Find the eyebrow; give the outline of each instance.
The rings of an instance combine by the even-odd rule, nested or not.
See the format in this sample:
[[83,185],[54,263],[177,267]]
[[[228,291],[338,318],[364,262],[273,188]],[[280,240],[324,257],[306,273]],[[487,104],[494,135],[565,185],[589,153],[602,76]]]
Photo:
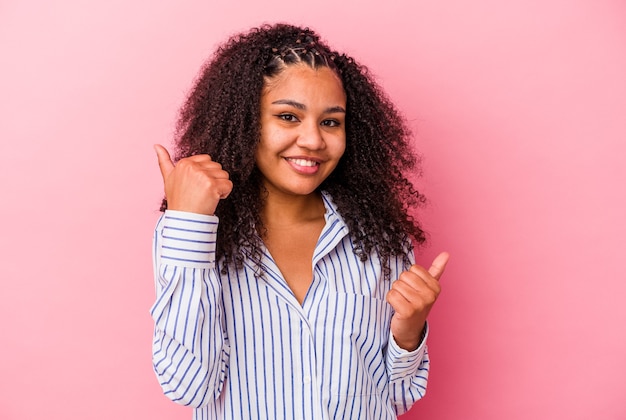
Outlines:
[[[272,104],[281,105],[287,105],[291,106],[300,110],[306,110],[307,106],[294,100],[286,99],[281,99],[276,101],[272,102]],[[330,107],[324,110],[324,113],[346,113],[346,111],[343,107],[339,106],[333,106],[335,107]]]

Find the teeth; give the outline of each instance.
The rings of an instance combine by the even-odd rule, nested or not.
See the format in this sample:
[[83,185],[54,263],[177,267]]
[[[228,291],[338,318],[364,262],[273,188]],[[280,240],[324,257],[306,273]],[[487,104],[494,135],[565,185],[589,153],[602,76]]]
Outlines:
[[308,167],[312,167],[317,165],[317,162],[303,159],[288,159],[297,165],[300,166]]

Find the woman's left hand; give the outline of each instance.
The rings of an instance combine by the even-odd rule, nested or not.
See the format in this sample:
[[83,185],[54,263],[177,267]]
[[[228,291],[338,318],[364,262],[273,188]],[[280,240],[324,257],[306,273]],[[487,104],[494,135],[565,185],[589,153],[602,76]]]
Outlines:
[[422,333],[427,317],[441,290],[439,280],[444,271],[450,255],[444,251],[434,259],[431,266],[428,270],[418,265],[414,265],[408,270],[401,273],[399,277],[392,285],[391,289],[388,293],[386,299],[395,311],[391,321],[391,332],[397,344],[402,348],[408,351],[413,351],[419,346]]

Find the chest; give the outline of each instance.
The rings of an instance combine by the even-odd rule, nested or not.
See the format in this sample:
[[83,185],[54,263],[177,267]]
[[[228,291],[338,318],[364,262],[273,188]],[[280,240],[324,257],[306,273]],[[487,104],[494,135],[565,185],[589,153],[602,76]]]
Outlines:
[[288,229],[277,229],[269,230],[264,240],[270,259],[274,262],[283,279],[299,303],[302,304],[313,280],[313,259],[315,248],[325,223],[323,217],[318,221],[299,226],[295,226]]

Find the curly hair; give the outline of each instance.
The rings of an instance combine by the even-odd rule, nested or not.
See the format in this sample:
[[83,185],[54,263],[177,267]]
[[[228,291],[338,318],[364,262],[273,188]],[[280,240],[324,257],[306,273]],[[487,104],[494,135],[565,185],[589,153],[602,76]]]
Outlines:
[[[220,46],[203,66],[187,99],[181,109],[176,129],[175,160],[198,154],[208,154],[228,172],[235,187],[227,198],[221,201],[216,210],[220,223],[218,228],[217,259],[224,269],[229,263],[240,267],[245,259],[250,259],[259,268],[262,251],[263,224],[260,216],[265,196],[260,173],[255,165],[254,154],[260,138],[260,107],[262,91],[266,82],[290,65],[303,62],[313,68],[325,66],[333,70],[340,78],[347,97],[346,122],[346,149],[337,167],[319,188],[330,194],[353,236],[355,252],[363,262],[374,252],[379,255],[385,274],[390,273],[386,261],[393,255],[406,255],[412,238],[418,244],[425,242],[425,232],[408,210],[426,202],[424,196],[416,190],[406,175],[419,171],[419,159],[409,146],[411,133],[404,119],[372,77],[367,68],[345,54],[334,51],[312,30],[284,24],[262,26],[234,36]],[[160,210],[168,208],[165,198]]]

